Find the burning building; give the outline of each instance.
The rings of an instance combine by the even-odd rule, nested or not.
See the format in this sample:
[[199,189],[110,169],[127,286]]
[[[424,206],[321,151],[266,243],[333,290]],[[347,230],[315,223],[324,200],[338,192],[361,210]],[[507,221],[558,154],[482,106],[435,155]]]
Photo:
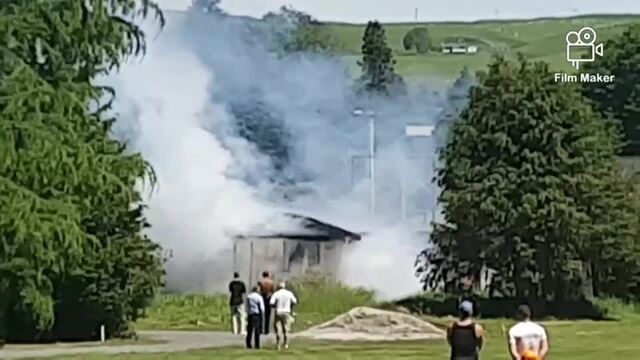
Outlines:
[[233,255],[234,270],[239,272],[248,278],[250,284],[256,282],[262,271],[269,271],[275,274],[280,280],[307,275],[319,275],[333,277],[337,276],[336,271],[339,267],[344,247],[353,241],[361,241],[361,235],[313,218],[291,213],[285,213],[272,219],[268,222],[253,229],[247,233],[234,236]]

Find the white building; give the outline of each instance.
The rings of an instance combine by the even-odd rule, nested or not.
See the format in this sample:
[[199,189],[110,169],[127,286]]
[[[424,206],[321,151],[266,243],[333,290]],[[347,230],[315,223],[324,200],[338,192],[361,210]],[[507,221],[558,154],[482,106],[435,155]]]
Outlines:
[[469,45],[465,43],[442,43],[441,45],[442,53],[449,54],[473,54],[478,52],[478,47],[474,45]]

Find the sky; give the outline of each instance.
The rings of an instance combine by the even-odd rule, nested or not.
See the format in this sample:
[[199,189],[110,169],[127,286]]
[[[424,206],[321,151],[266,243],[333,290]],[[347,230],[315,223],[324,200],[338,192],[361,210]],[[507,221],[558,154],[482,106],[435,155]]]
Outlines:
[[[553,16],[566,16],[599,13],[627,13],[640,14],[640,0],[495,0],[334,0],[222,0],[222,7],[231,14],[258,17],[283,5],[290,5],[297,9],[311,14],[319,20],[362,23],[374,19],[384,22],[402,22],[415,21],[416,7],[418,10],[417,21],[445,21],[450,20],[469,21],[502,18],[531,18]],[[164,10],[184,10],[191,4],[191,0],[156,0]]]

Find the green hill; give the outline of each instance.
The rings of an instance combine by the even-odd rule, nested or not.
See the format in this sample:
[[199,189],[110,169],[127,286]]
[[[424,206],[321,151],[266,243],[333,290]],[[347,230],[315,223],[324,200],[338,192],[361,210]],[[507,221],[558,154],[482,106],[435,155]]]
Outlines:
[[[435,76],[450,79],[455,77],[464,66],[474,70],[483,69],[489,60],[492,52],[500,52],[514,57],[519,51],[534,59],[539,59],[547,61],[560,71],[572,71],[571,65],[566,61],[566,49],[565,36],[570,31],[576,31],[586,25],[595,29],[598,35],[598,42],[603,41],[622,32],[630,24],[640,22],[640,16],[632,15],[585,16],[587,17],[542,19],[522,21],[488,21],[469,23],[424,23],[402,24],[385,24],[389,44],[394,51],[397,62],[397,69],[400,74],[408,78],[419,76],[424,77]],[[405,51],[402,45],[402,38],[411,28],[426,26],[430,31],[433,44],[437,45],[450,39],[463,38],[474,44],[484,44],[477,54],[454,55],[437,53],[421,55]],[[360,54],[361,40],[365,25],[332,23],[328,25],[343,47],[344,54],[355,70],[355,62]]]

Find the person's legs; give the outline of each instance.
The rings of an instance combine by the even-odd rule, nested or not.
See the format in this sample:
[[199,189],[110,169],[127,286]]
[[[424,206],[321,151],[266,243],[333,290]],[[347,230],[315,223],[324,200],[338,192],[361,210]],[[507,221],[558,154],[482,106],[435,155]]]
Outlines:
[[239,324],[238,319],[238,308],[235,304],[230,306],[232,329],[232,333],[235,335],[239,334],[240,329],[238,329]]
[[281,318],[277,313],[274,317],[274,328],[276,336],[276,347],[279,351],[280,348],[282,331],[281,324]]
[[261,316],[256,316],[256,321],[255,319],[256,324],[254,327],[254,348],[256,349],[260,349],[260,337],[262,330],[262,321]]
[[240,322],[240,330],[242,335],[246,335],[246,314],[245,309],[243,305],[240,305],[238,311]]
[[271,318],[271,314],[270,297],[268,296],[263,296],[263,299],[265,307],[264,321],[263,328],[263,333],[268,336],[270,329],[269,329]]
[[285,349],[289,349],[288,335],[290,328],[291,319],[289,314],[284,314],[282,315],[281,324],[282,322],[281,328],[282,326],[283,340]]
[[246,342],[246,346],[248,349],[252,348],[251,343],[251,337],[253,332],[256,327],[254,322],[255,316],[253,315],[249,315],[247,324],[246,339],[245,337]]

